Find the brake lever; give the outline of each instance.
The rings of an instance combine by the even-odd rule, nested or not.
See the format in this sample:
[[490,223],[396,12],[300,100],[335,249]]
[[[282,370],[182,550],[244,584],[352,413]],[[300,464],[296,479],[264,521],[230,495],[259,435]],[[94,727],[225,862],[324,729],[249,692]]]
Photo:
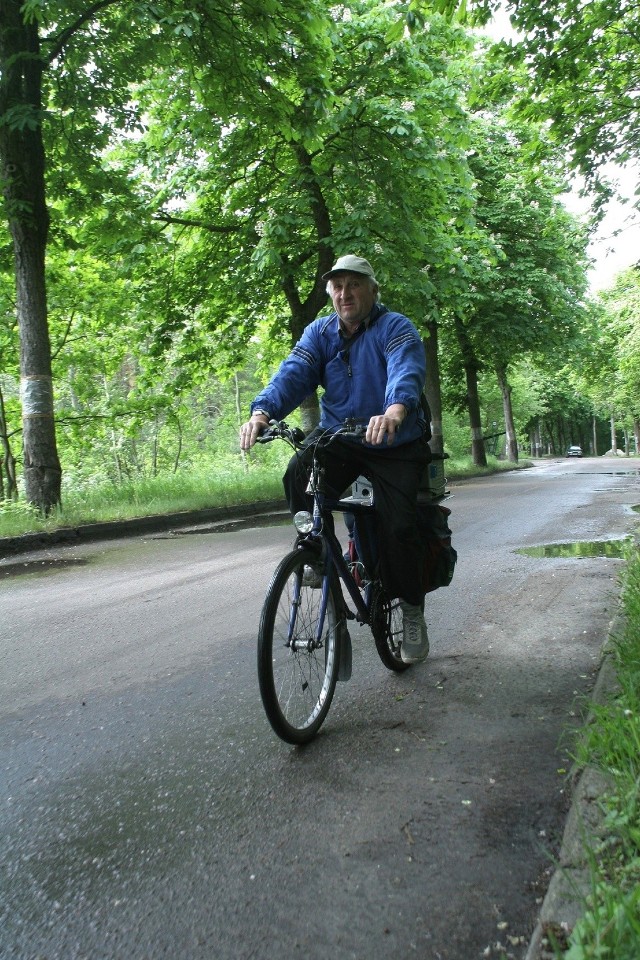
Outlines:
[[280,421],[272,420],[264,429],[260,435],[256,438],[256,442],[261,443],[266,443],[279,438],[283,439],[290,443],[296,448],[300,447],[305,439],[305,434],[299,427],[289,428],[285,421]]
[[367,425],[358,422],[354,419],[345,419],[343,427],[340,431],[341,436],[350,438],[363,440],[366,434],[367,429]]

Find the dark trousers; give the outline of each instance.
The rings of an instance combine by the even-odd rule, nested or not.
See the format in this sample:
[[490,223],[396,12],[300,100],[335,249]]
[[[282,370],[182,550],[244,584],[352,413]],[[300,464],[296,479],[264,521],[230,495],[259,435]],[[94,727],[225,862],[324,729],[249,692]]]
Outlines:
[[[325,468],[325,482],[336,497],[341,495],[359,475],[364,474],[369,480],[373,490],[382,582],[390,598],[398,597],[412,604],[421,604],[423,600],[422,569],[423,546],[418,533],[416,514],[417,493],[423,472],[431,457],[427,441],[421,439],[396,447],[371,448],[338,437],[321,452],[321,460]],[[310,445],[322,430],[313,432],[307,439],[304,450],[292,457],[283,478],[285,492],[292,515],[299,510],[312,510],[312,497],[305,492],[308,481],[313,451]]]

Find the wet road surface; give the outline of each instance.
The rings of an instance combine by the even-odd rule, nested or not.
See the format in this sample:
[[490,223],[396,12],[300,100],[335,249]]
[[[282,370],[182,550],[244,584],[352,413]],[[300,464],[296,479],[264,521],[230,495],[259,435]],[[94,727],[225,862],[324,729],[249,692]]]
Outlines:
[[224,533],[164,535],[53,549],[0,561],[0,759],[3,778],[0,823],[0,956],[8,958],[211,958],[229,960],[292,958],[466,960],[507,955],[523,958],[565,822],[572,730],[578,729],[616,602],[621,561],[605,557],[539,559],[515,553],[520,546],[622,537],[635,528],[640,489],[635,463],[584,459],[453,485],[451,524],[460,558],[453,583],[427,599],[432,654],[426,664],[400,675],[386,673],[365,630],[354,632],[354,679],[340,686],[320,737],[304,750],[290,747],[276,739],[262,714],[255,670],[255,634],[262,597],[272,569],[293,538],[288,524]]

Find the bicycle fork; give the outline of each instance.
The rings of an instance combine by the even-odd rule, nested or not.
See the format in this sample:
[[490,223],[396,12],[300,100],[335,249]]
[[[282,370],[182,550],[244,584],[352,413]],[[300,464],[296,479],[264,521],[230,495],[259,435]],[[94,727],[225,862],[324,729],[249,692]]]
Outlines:
[[[300,636],[297,629],[298,616],[302,600],[302,583],[304,572],[301,568],[296,577],[290,611],[287,645],[294,652],[302,651],[307,652],[326,648],[324,637],[328,603],[331,589],[331,579],[333,571],[333,558],[329,552],[325,559],[322,581],[320,607],[314,636]],[[346,605],[342,604],[340,609],[336,610],[335,639],[338,662],[338,681],[349,681],[352,673],[352,650],[351,641],[346,622]]]

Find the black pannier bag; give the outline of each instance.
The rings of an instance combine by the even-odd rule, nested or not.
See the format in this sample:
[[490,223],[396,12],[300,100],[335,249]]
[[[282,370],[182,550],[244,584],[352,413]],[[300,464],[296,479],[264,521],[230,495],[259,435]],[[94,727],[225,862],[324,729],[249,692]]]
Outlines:
[[451,541],[452,534],[448,522],[451,510],[438,503],[418,502],[418,527],[424,544],[423,587],[427,593],[450,584],[453,577],[458,553],[453,547]]
[[[419,500],[417,506],[417,521],[424,548],[423,571],[423,588],[426,593],[451,584],[457,559],[457,552],[451,544],[451,531],[448,525],[448,518],[451,513],[450,509],[438,503]],[[375,517],[370,509],[355,513],[355,529],[350,537],[348,548],[348,560],[357,583],[361,587],[365,569],[369,571],[375,571],[377,566],[378,552]]]

